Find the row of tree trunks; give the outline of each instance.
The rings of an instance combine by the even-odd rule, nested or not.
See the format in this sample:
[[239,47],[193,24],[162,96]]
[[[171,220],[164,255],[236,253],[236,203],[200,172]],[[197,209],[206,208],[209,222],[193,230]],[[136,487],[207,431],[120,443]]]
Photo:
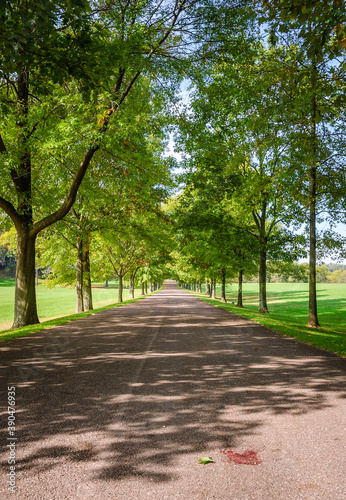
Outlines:
[[[216,278],[206,279],[206,286],[205,294],[214,299],[216,298]],[[243,287],[243,271],[241,268],[238,273],[238,288],[237,307],[243,307],[243,299],[242,301],[243,293],[242,291]],[[221,294],[221,301],[227,303],[226,292],[226,272],[224,268],[221,272],[222,279]],[[194,289],[199,292],[197,293],[202,293],[202,289],[201,280],[196,280]],[[184,283],[180,283],[181,286],[186,289],[191,289],[191,284]],[[266,271],[264,266],[264,272]],[[264,292],[264,298],[265,296],[265,290]]]
[[[209,283],[209,279],[206,279],[205,290],[205,294],[212,298],[216,298],[216,279],[212,278]],[[244,270],[240,269],[238,275],[238,292],[237,307],[243,307],[242,297],[243,275],[243,271]],[[222,277],[221,296],[221,301],[227,303],[226,292],[226,272],[224,268],[221,273]],[[202,287],[201,280],[197,280],[196,285],[196,290],[198,293],[202,293]],[[188,289],[190,285],[184,283],[180,285]]]

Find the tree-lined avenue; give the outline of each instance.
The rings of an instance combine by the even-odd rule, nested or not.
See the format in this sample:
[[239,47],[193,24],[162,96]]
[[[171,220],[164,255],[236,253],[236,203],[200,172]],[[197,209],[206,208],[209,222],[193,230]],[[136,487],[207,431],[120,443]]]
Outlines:
[[[16,386],[16,468],[16,499],[47,499],[66,498],[139,499],[284,499],[311,498],[327,500],[341,499],[345,490],[343,433],[345,413],[343,394],[345,378],[345,360],[282,336],[257,324],[205,303],[178,288],[173,281],[168,281],[160,292],[141,301],[103,312],[53,329],[3,343],[0,348],[2,360],[2,387]],[[229,461],[222,450],[230,450],[241,455],[248,450],[257,452],[259,464],[237,465]],[[7,450],[2,453],[2,487],[7,479]],[[210,455],[216,462],[201,466],[197,459]]]

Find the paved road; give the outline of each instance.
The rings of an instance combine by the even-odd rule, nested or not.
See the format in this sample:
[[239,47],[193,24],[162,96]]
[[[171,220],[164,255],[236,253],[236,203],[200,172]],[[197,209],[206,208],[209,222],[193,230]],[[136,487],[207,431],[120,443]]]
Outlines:
[[[8,341],[0,346],[2,360],[1,383],[4,405],[8,384],[16,386],[16,494],[11,498],[31,500],[70,499],[230,499],[234,500],[271,499],[307,499],[336,500],[345,498],[345,401],[342,390],[345,386],[345,360],[283,337],[254,323],[207,304],[180,290],[170,280],[162,291],[141,301],[24,338]],[[0,499],[12,497],[6,493],[7,462],[10,448],[5,448],[2,458]],[[196,461],[202,456],[211,456],[216,462],[202,466]],[[244,455],[251,464],[240,464],[230,460],[242,461]],[[2,414],[2,422],[6,424],[7,414]]]

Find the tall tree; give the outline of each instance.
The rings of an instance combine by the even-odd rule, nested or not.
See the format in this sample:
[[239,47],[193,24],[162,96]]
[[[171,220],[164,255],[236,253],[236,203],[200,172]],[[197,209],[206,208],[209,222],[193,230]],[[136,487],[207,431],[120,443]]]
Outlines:
[[[182,41],[183,30],[190,22],[188,15],[193,17],[194,3],[183,0],[155,5],[150,1],[143,2],[118,0],[104,3],[82,1],[78,2],[28,0],[14,4],[7,1],[1,5],[0,48],[2,59],[0,78],[0,97],[4,119],[2,123],[0,150],[1,154],[0,167],[3,180],[0,196],[0,206],[12,220],[17,230],[17,261],[14,328],[38,322],[34,281],[36,236],[43,230],[64,217],[74,204],[79,187],[96,153],[101,147],[103,138],[142,74],[163,72],[168,75],[170,55],[177,52]],[[67,153],[73,152],[79,159],[70,170],[65,170],[64,164],[53,162],[41,164],[37,158],[43,159],[47,153],[44,149],[49,136],[56,141],[55,148],[67,143]],[[36,204],[36,194],[47,181],[51,181],[51,188],[59,186],[58,195],[51,199],[52,211],[44,214]]]
[[[345,126],[345,55],[339,44],[342,26],[336,24],[332,14],[339,15],[336,11],[342,2],[325,2],[324,5],[313,2],[302,12],[300,3],[289,21],[286,13],[282,21],[279,16],[272,24],[270,39],[273,45],[290,46],[286,51],[286,57],[277,73],[283,92],[282,104],[286,110],[286,120],[289,126],[290,156],[291,170],[288,174],[289,182],[292,188],[292,202],[301,210],[297,220],[308,226],[309,250],[309,309],[308,326],[319,327],[317,307],[316,278],[316,271],[318,244],[317,224],[319,220],[332,219],[332,225],[342,218],[342,206],[346,187],[345,178],[345,139],[343,131]],[[323,29],[321,22],[327,12],[331,23]],[[307,14],[317,13],[316,17]]]

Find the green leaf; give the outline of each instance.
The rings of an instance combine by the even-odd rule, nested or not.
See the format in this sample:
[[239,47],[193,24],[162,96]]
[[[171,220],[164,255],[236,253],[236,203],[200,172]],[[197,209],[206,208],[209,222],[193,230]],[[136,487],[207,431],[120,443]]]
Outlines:
[[215,461],[210,457],[202,457],[198,459],[198,462],[202,464],[215,463]]

